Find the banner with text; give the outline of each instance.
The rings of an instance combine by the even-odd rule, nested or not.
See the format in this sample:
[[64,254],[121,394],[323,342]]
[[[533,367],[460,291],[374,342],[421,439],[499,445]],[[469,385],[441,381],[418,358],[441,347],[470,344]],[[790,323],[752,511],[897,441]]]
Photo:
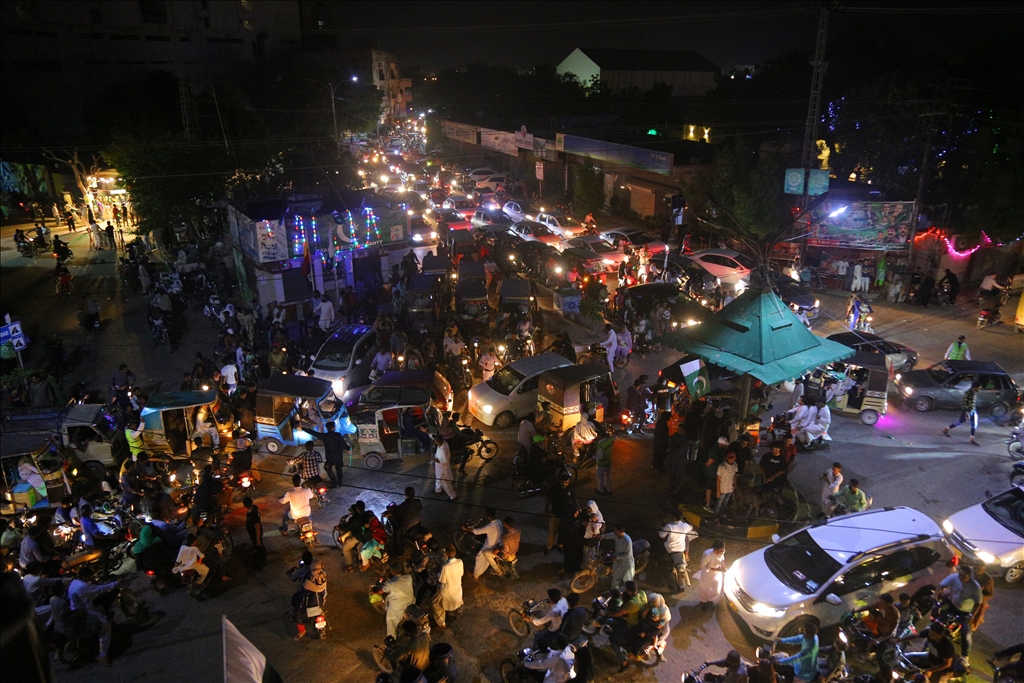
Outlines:
[[915,202],[851,202],[838,200],[825,202],[812,211],[807,245],[822,247],[840,247],[879,250],[907,250],[909,246],[915,220]]
[[515,141],[515,136],[513,133],[487,129],[481,129],[480,134],[480,145],[513,156],[518,156],[518,148]]
[[596,160],[668,175],[672,169],[674,155],[669,153],[564,134],[557,134],[556,149],[579,156],[588,156]]
[[448,138],[457,140],[471,144],[479,144],[478,139],[479,127],[443,120],[441,120],[442,132]]
[[535,156],[544,160],[558,162],[558,152],[555,146],[555,142],[537,137],[533,137],[533,151]]

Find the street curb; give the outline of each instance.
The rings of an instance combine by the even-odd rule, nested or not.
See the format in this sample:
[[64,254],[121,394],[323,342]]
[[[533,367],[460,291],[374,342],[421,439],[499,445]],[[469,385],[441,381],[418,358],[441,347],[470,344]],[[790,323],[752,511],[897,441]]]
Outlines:
[[[704,531],[714,536],[722,536],[752,540],[769,538],[779,531],[779,523],[767,520],[744,526],[738,526],[715,523],[708,518],[709,524],[703,527]],[[704,518],[690,506],[680,504],[679,508],[682,512],[685,519],[696,529],[701,529]]]

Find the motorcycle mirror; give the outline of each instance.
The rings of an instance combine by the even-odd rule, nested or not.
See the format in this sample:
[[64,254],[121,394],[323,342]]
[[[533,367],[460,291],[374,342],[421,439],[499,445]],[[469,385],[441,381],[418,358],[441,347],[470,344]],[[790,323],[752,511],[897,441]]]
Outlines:
[[834,606],[841,606],[843,603],[840,597],[833,593],[830,593],[825,596],[825,601]]

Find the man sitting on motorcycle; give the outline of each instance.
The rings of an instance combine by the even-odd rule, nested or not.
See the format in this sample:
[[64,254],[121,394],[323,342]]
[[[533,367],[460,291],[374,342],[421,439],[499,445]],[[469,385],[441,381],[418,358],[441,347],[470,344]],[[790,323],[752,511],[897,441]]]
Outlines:
[[946,627],[937,622],[933,622],[923,634],[914,634],[901,638],[893,642],[899,642],[924,637],[926,641],[926,650],[918,652],[909,652],[904,655],[912,664],[920,668],[920,672],[926,676],[928,683],[944,683],[953,676],[953,663],[956,655],[955,646],[946,632]]
[[561,634],[556,634],[551,640],[546,654],[538,654],[523,663],[526,668],[545,672],[543,679],[544,683],[565,683],[573,678],[573,665],[575,660],[574,649],[569,647],[566,637]]
[[726,672],[722,674],[709,673],[705,674],[703,679],[705,683],[747,683],[748,677],[747,668],[741,657],[739,652],[735,650],[731,650],[727,655],[725,659],[711,662],[704,662],[705,667],[713,666],[725,668]]
[[112,625],[105,608],[95,603],[104,594],[119,589],[119,582],[115,581],[102,584],[95,583],[96,576],[93,569],[87,567],[82,569],[77,577],[71,581],[67,591],[67,599],[73,612],[80,617],[84,616],[86,623],[99,633],[99,653],[95,660],[106,666],[111,666],[108,654],[111,641]]
[[844,514],[852,512],[859,512],[867,509],[868,505],[867,495],[859,487],[859,481],[853,478],[849,484],[841,489],[838,493],[833,495],[832,498],[835,504],[835,514]]

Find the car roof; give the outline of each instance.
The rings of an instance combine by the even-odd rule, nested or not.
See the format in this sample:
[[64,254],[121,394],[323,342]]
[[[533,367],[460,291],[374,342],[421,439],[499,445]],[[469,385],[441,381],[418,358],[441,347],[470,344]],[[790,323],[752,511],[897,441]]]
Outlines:
[[938,364],[947,363],[955,372],[994,372],[1004,374],[1008,374],[998,363],[985,361],[949,360],[945,360]]
[[883,338],[873,334],[862,332],[844,332],[831,335],[826,339],[838,342],[851,347],[856,344],[862,344],[866,343],[875,344],[885,341]]
[[704,255],[719,255],[734,258],[740,255],[739,251],[728,249],[707,249],[692,253],[689,257],[694,258]]
[[623,234],[631,234],[642,233],[646,234],[642,229],[626,226],[628,227],[623,227],[615,228],[605,231],[607,233],[611,233],[615,232]]
[[361,338],[374,329],[369,325],[347,325],[341,327],[332,334],[324,343],[338,342],[353,345]]
[[97,404],[75,404],[67,412],[63,420],[63,426],[67,427],[78,426],[91,426],[95,424],[99,416],[102,412],[104,406]]
[[942,530],[930,517],[912,508],[902,506],[868,510],[841,516],[807,528],[809,534],[821,548],[843,566],[861,555],[881,550],[889,546],[918,538],[943,538]]
[[540,372],[558,367],[562,367],[573,364],[563,356],[553,352],[550,352],[523,358],[512,362],[508,365],[526,376],[530,376]]

